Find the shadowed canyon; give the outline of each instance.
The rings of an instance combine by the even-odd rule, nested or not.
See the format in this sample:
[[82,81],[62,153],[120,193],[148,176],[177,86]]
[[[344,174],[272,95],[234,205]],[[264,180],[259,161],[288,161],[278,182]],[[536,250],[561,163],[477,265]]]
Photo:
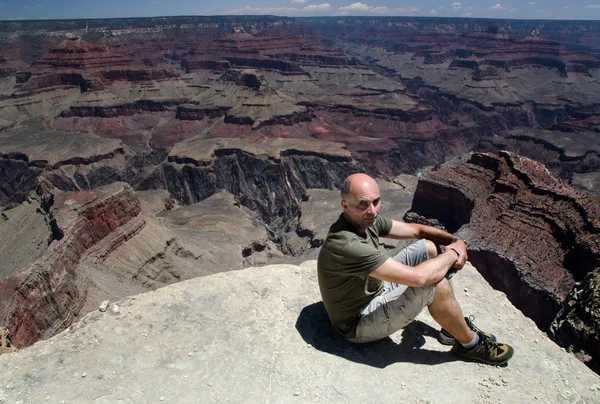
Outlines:
[[[4,329],[17,349],[55,335],[106,300],[116,300],[202,275],[275,263],[298,263],[315,258],[331,223],[339,215],[339,184],[351,173],[366,172],[378,179],[384,202],[381,215],[440,226],[467,239],[471,262],[492,286],[501,291],[543,331],[595,371],[600,373],[600,22],[351,17],[293,18],[265,16],[220,17],[0,22],[0,312]],[[399,245],[384,244],[390,251]]]

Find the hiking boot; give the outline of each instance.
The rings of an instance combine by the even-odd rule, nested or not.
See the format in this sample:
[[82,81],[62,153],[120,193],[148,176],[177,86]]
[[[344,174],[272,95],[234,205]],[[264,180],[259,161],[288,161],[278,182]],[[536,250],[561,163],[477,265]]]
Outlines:
[[[439,332],[437,336],[438,342],[444,345],[454,345],[456,339],[449,332],[442,328]],[[486,338],[490,339],[495,342],[498,339],[492,334],[483,332],[479,329],[473,324],[474,316],[464,318],[467,324],[471,330],[482,335]]]
[[453,353],[464,360],[478,362],[493,365],[501,366],[505,365],[514,354],[514,350],[511,346],[493,341],[479,333],[480,340],[475,346],[469,349],[465,348],[457,341],[453,346],[451,350]]

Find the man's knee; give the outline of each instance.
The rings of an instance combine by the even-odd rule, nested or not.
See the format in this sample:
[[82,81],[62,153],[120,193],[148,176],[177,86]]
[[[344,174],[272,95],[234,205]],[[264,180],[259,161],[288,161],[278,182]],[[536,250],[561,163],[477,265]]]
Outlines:
[[435,284],[435,294],[454,295],[451,282],[446,278],[443,278],[442,280]]
[[425,239],[425,241],[427,249],[428,259],[430,259],[434,258],[438,256],[438,245],[432,241],[427,239]]

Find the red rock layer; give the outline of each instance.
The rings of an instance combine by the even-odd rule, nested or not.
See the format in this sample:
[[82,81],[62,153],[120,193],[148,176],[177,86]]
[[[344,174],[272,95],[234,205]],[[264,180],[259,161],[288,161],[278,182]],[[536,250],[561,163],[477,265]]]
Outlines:
[[50,50],[43,56],[34,61],[28,69],[16,73],[17,81],[21,86],[16,96],[25,96],[39,92],[43,89],[54,88],[61,86],[75,86],[80,88],[81,92],[103,90],[105,83],[118,80],[133,81],[141,81],[162,80],[179,76],[173,69],[157,68],[145,66],[142,63],[113,52],[107,45],[89,43],[78,38],[71,38],[63,41]]
[[97,45],[89,43],[80,39],[66,39],[51,50],[45,55],[32,63],[31,65],[34,71],[54,71],[57,69],[80,69],[84,70],[97,69],[116,68],[131,65],[133,61],[115,54],[105,45]]
[[15,276],[0,282],[0,318],[4,319],[1,325],[8,329],[13,344],[18,347],[28,346],[41,339],[47,338],[68,327],[84,305],[88,286],[88,278],[77,270],[78,265],[89,249],[97,244],[114,231],[140,214],[141,207],[138,199],[130,186],[123,183],[115,183],[92,191],[66,194],[57,197],[49,213],[56,221],[57,233],[64,235],[61,240],[54,240],[44,256]]

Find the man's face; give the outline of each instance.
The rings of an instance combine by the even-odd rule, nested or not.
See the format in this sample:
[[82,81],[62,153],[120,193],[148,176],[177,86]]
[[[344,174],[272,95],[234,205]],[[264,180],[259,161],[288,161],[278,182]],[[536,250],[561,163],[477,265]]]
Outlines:
[[359,231],[363,232],[374,223],[381,206],[380,204],[381,200],[378,187],[374,181],[367,181],[360,184],[352,189],[352,193],[349,197],[342,201],[342,205],[346,219],[350,221]]

